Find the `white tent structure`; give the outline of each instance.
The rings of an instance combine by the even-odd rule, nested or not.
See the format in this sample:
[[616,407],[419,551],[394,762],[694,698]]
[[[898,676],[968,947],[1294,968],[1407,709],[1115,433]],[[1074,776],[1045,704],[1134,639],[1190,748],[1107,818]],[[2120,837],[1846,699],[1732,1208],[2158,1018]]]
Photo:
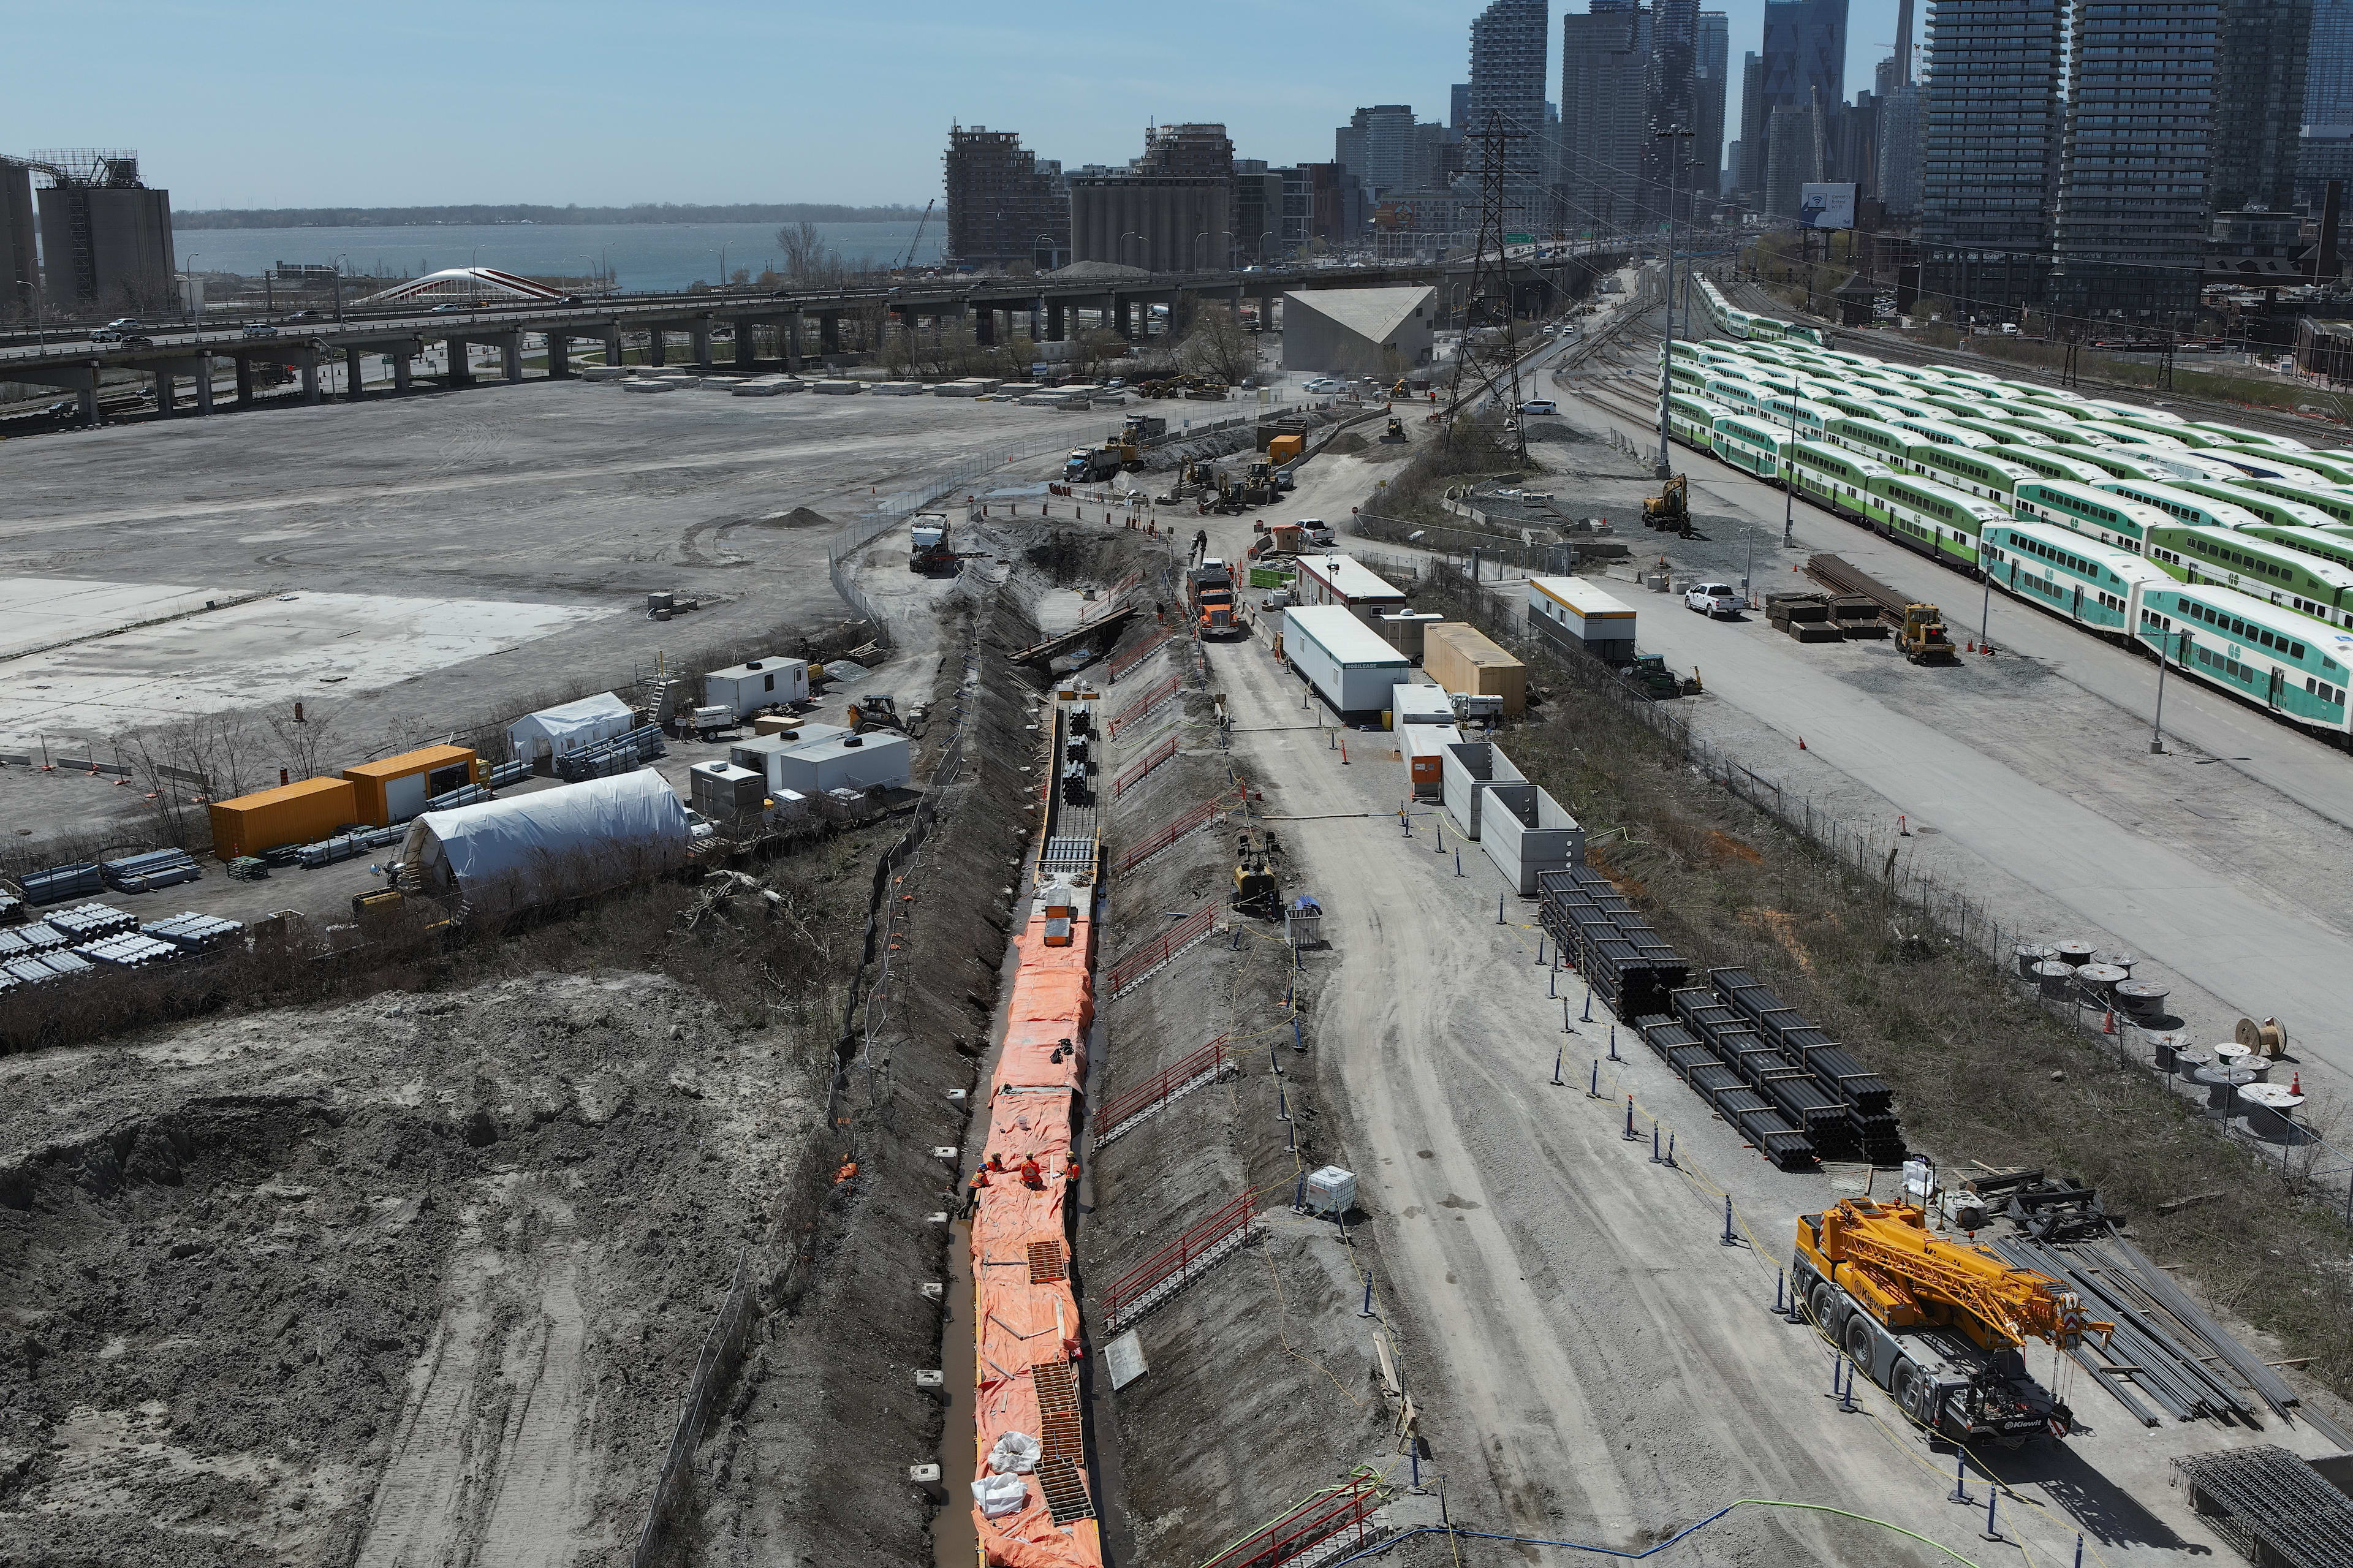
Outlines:
[[537,763],[543,759],[550,761],[577,748],[621,735],[635,727],[635,714],[626,700],[607,692],[529,714],[509,725],[512,756],[515,761]]
[[666,872],[683,863],[690,839],[685,807],[665,778],[648,769],[420,816],[409,825],[401,857],[429,894],[460,893],[476,909],[505,910],[591,893]]
[[1435,289],[1428,286],[1288,291],[1283,297],[1282,347],[1284,368],[1339,374],[1393,374],[1431,362],[1438,310]]

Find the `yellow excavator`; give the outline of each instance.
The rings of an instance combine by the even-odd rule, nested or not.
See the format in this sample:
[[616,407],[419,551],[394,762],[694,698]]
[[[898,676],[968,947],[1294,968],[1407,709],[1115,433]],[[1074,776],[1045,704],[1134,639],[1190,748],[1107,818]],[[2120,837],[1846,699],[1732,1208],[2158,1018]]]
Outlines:
[[2116,1325],[2090,1318],[2081,1299],[2048,1275],[2011,1266],[1989,1247],[1933,1234],[1925,1210],[1909,1203],[1851,1198],[1797,1222],[1791,1272],[1794,1306],[1924,1427],[1957,1442],[1993,1441],[2013,1449],[2040,1434],[2062,1438],[2072,1426],[2073,1411],[2029,1375],[2020,1349],[2031,1338],[2070,1352],[2095,1333],[2105,1341]]
[[847,721],[852,733],[862,734],[877,731],[888,731],[919,740],[925,715],[920,705],[902,716],[891,695],[869,693],[848,707]]
[[1688,497],[1688,478],[1683,475],[1674,475],[1665,480],[1659,496],[1642,500],[1643,520],[1646,527],[1689,537],[1692,531]]

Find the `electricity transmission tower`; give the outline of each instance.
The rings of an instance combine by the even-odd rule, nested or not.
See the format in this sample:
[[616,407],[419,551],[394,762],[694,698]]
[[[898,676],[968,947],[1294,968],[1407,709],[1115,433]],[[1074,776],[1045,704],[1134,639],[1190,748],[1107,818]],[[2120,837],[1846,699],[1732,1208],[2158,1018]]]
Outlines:
[[[1467,381],[1475,383],[1471,391],[1492,405],[1499,397],[1509,417],[1513,447],[1517,462],[1526,462],[1525,435],[1517,413],[1522,399],[1506,242],[1508,208],[1506,155],[1510,142],[1525,140],[1525,132],[1507,130],[1503,117],[1492,115],[1475,136],[1479,148],[1480,223],[1450,396],[1455,417],[1460,417]],[[1491,322],[1501,327],[1502,343],[1482,355],[1476,347],[1479,331]],[[1452,424],[1450,418],[1446,437],[1451,442]]]

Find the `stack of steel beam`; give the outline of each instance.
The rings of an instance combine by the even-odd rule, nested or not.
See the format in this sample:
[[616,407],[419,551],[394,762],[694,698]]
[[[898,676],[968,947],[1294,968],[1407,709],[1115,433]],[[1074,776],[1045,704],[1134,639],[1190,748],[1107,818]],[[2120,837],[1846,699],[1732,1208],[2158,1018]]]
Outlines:
[[245,930],[242,922],[191,911],[144,925],[142,929],[145,935],[170,942],[183,950],[209,950],[216,947]]
[[[1772,1055],[1730,1008],[1721,1006],[1705,988],[1682,987],[1671,994],[1672,1014],[1640,1020],[1644,1037],[1710,1105],[1768,1158],[1784,1169],[1802,1169],[1815,1164],[1820,1150],[1808,1133],[1804,1114],[1809,1094],[1791,1095],[1788,1080],[1771,1075],[1758,1054]],[[1803,1090],[1818,1095],[1810,1082],[1800,1082]]]
[[629,771],[650,760],[666,754],[663,732],[658,725],[646,725],[589,745],[580,747],[554,760],[558,776],[572,784]]
[[134,968],[178,957],[181,951],[175,944],[132,931],[81,944],[74,950],[78,954],[94,963],[120,968]]
[[173,848],[151,851],[100,863],[100,871],[105,886],[119,893],[141,893],[201,879],[201,870],[192,856],[183,849]]
[[1782,1058],[1799,1068],[1842,1106],[1852,1140],[1863,1157],[1878,1164],[1899,1163],[1905,1152],[1901,1130],[1892,1106],[1892,1089],[1878,1075],[1868,1070],[1796,1009],[1786,1007],[1778,995],[1741,968],[1711,969],[1708,979],[1719,996],[1746,1017]]
[[85,862],[62,865],[26,873],[18,879],[25,903],[38,905],[58,902],[68,899],[102,890],[104,885],[100,867],[95,863]]

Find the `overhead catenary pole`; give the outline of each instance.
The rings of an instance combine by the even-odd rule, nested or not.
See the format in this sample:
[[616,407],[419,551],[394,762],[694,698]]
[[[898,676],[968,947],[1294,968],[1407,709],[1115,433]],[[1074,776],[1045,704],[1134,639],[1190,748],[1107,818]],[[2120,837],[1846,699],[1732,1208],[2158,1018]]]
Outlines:
[[1654,133],[1654,139],[1669,142],[1667,164],[1669,174],[1664,310],[1665,329],[1660,369],[1659,421],[1659,447],[1654,477],[1663,480],[1672,476],[1670,445],[1670,369],[1672,362],[1672,348],[1675,340],[1674,319],[1675,299],[1675,207],[1679,184],[1676,174],[1683,142],[1696,134],[1689,128],[1672,125]]

